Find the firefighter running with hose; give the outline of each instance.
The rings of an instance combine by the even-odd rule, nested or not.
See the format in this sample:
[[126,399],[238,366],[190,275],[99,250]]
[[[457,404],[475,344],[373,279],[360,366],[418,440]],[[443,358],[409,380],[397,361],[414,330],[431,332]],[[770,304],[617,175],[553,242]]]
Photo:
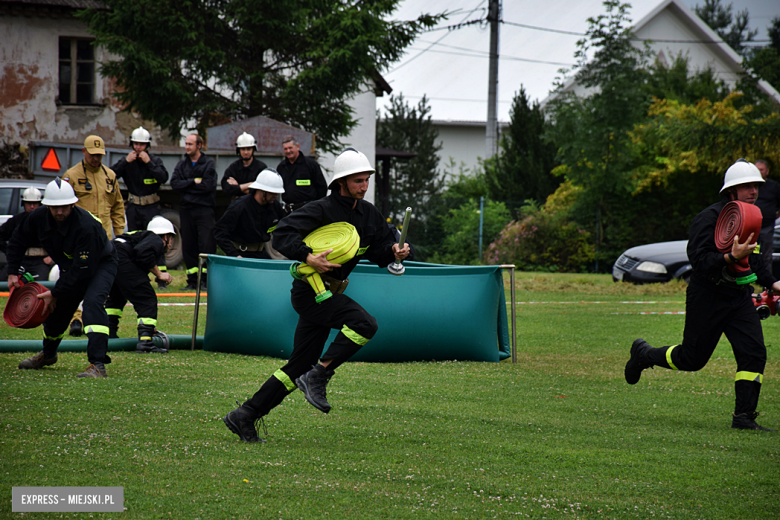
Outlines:
[[116,338],[120,320],[125,306],[128,300],[133,304],[137,317],[137,328],[139,341],[136,347],[136,353],[168,353],[166,348],[156,346],[152,339],[155,333],[157,324],[157,297],[149,279],[150,272],[166,283],[170,283],[172,278],[169,273],[161,271],[158,266],[164,258],[165,252],[172,244],[175,233],[174,227],[170,221],[161,216],[156,216],[150,220],[146,231],[134,231],[122,235],[113,240],[118,258],[118,272],[106,303],[106,310],[109,322],[109,338]]
[[674,370],[698,371],[706,365],[724,333],[731,344],[737,363],[735,382],[735,409],[732,420],[732,428],[773,431],[756,423],[758,402],[767,356],[760,320],[751,298],[752,288],[747,284],[739,285],[734,277],[729,275],[729,267],[746,258],[759,283],[780,292],[780,283],[775,279],[759,253],[758,236],[735,237],[730,253],[720,252],[716,246],[715,229],[721,211],[728,202],[736,200],[753,205],[757,199],[758,187],[764,181],[755,165],[740,159],[727,170],[721,190],[722,200],[710,206],[696,216],[691,223],[687,252],[694,271],[687,289],[685,323],[682,344],[655,348],[640,338],[633,342],[624,372],[627,383],[632,385],[638,382],[644,369],[656,366]]
[[[111,362],[108,352],[108,320],[104,305],[117,271],[116,253],[100,221],[89,212],[74,205],[79,201],[72,187],[65,181],[58,178],[47,185],[41,207],[34,210],[25,221],[15,230],[8,247],[8,259],[9,273],[16,273],[27,249],[33,243],[39,243],[60,268],[60,276],[53,289],[38,295],[51,311],[43,324],[43,350],[38,354],[22,361],[18,369],[38,369],[57,363],[57,349],[79,304],[83,300],[84,329],[88,338],[87,354],[90,365],[78,377],[106,378],[105,365]],[[15,274],[8,274],[8,286],[20,287],[19,277]]]
[[[287,257],[304,263],[315,270],[329,287],[331,296],[319,301],[312,286],[297,275],[292,283],[291,303],[299,318],[295,333],[293,350],[288,362],[271,376],[251,398],[223,418],[227,427],[245,442],[260,442],[254,423],[267,414],[297,388],[302,390],[307,401],[326,414],[332,408],[326,398],[326,385],[338,367],[350,358],[376,334],[377,321],[354,300],[342,293],[347,283],[347,278],[360,259],[366,258],[384,268],[396,259],[402,260],[409,256],[409,245],[398,245],[384,218],[375,206],[363,200],[369,185],[369,178],[374,171],[365,155],[349,147],[336,158],[329,196],[311,202],[282,219],[274,233],[273,246]],[[346,228],[345,235],[354,236],[346,224],[353,226],[358,235],[353,258],[340,264],[327,260],[332,248],[316,253],[303,239],[327,225]],[[323,349],[332,328],[340,331],[323,355]]]

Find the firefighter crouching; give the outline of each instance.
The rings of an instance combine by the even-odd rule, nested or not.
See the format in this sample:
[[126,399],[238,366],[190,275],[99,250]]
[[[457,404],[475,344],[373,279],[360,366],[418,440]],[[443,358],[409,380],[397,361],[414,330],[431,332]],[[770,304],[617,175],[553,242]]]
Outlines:
[[[78,200],[73,189],[68,183],[58,178],[48,184],[42,203],[14,232],[8,247],[8,259],[9,273],[16,273],[30,244],[39,242],[59,267],[61,274],[53,289],[39,295],[51,312],[43,323],[43,350],[38,354],[21,362],[18,369],[38,369],[57,363],[57,350],[75,310],[83,299],[84,329],[88,338],[87,354],[90,365],[78,377],[106,377],[105,365],[111,362],[108,353],[108,320],[104,305],[117,271],[116,253],[100,221],[87,211],[74,205]],[[15,274],[8,274],[8,286],[20,287],[19,277]]]
[[157,320],[157,297],[148,276],[150,272],[165,283],[170,283],[172,277],[169,273],[160,271],[158,266],[164,259],[165,250],[171,245],[175,233],[172,223],[163,217],[157,216],[150,221],[146,231],[134,231],[122,235],[113,240],[118,258],[118,272],[106,303],[106,310],[109,322],[109,337],[116,338],[119,324],[124,307],[128,300],[133,304],[137,317],[137,328],[139,340],[136,349],[136,353],[166,353],[168,349],[155,346],[152,339],[156,332]]

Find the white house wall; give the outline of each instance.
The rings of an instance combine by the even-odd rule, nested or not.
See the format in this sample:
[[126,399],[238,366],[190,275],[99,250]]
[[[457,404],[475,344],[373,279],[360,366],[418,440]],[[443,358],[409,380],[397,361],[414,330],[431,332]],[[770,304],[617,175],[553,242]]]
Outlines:
[[[668,65],[671,65],[675,57],[681,53],[689,58],[689,70],[703,70],[709,67],[714,70],[718,79],[725,81],[729,88],[733,88],[739,78],[733,66],[724,61],[725,56],[718,45],[704,44],[656,41],[650,44],[651,49],[657,54],[662,55]],[[681,40],[696,41],[704,39],[704,34],[674,12],[676,8],[673,3],[636,31],[636,36],[641,39],[664,40]]]
[[[472,174],[479,166],[479,159],[484,158],[485,152],[486,134],[485,123],[456,123],[433,121],[439,133],[437,144],[441,145],[439,166],[440,170],[455,174],[459,173],[461,165]],[[450,168],[451,158],[454,163],[454,168]]]
[[[373,91],[373,85],[347,102],[353,109],[357,124],[349,135],[341,139],[340,143],[342,148],[352,147],[366,155],[372,167],[376,168],[375,152],[376,148],[376,96]],[[328,184],[333,175],[333,165],[337,154],[323,153],[318,159]],[[375,177],[372,176],[365,199],[373,204],[375,200]]]

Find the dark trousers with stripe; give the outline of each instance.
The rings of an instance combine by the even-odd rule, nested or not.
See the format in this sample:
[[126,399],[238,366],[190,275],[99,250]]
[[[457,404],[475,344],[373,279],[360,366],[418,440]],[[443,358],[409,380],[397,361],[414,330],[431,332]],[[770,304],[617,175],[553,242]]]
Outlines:
[[774,238],[774,228],[772,225],[762,228],[759,236],[761,251],[760,249],[764,264],[770,266],[770,270],[772,267],[772,258]]
[[698,371],[707,365],[723,333],[730,343],[737,363],[737,371],[735,379],[735,414],[756,411],[767,355],[760,320],[748,292],[744,290],[737,295],[725,295],[693,279],[687,290],[685,325],[682,344],[652,349],[648,352],[648,359],[653,365],[684,371]]
[[[194,285],[197,281],[198,258],[200,253],[209,254],[216,254],[216,242],[214,237],[215,215],[214,208],[203,206],[181,207],[180,214],[181,222],[180,226],[183,258],[187,269],[187,282]],[[205,281],[205,269],[203,281]]]
[[[275,372],[262,386],[258,392],[242,405],[255,411],[259,417],[266,415],[296,388],[294,381],[313,367],[320,359],[324,361],[331,360],[328,369],[334,370],[350,358],[376,334],[377,326],[375,318],[353,300],[344,294],[336,294],[319,304],[315,302],[315,293],[307,283],[295,280],[292,291],[292,306],[300,316],[295,333],[293,350],[288,363]],[[340,330],[324,354],[322,353],[331,329]]]
[[84,329],[88,338],[87,353],[88,359],[91,364],[100,363],[107,364],[111,362],[108,353],[108,319],[104,305],[114,281],[117,271],[116,249],[110,256],[106,256],[101,260],[95,273],[89,280],[77,286],[73,292],[59,296],[54,310],[45,320],[43,326],[44,335],[43,348],[46,358],[54,355],[70,323],[71,319],[79,304],[83,300],[83,317]]
[[142,269],[132,262],[123,262],[118,266],[118,270],[106,304],[106,309],[120,312],[114,315],[121,316],[121,312],[128,300],[132,303],[139,320],[146,318],[152,320],[146,324],[156,325],[158,309],[158,302],[156,294],[149,280],[149,272]]

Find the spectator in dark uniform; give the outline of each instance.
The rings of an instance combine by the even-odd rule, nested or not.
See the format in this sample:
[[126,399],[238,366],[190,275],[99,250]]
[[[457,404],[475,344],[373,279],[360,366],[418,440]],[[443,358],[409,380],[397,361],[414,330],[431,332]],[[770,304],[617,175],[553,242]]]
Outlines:
[[229,165],[225,172],[221,182],[222,190],[232,201],[245,194],[249,193],[249,187],[257,178],[260,172],[267,168],[267,164],[253,157],[257,149],[256,138],[245,132],[236,139],[236,152],[241,158]]
[[284,182],[284,197],[285,209],[288,213],[301,207],[312,200],[317,200],[327,195],[327,185],[321,169],[316,161],[305,156],[300,150],[300,144],[291,136],[287,136],[283,142],[283,151],[286,158],[278,165],[277,169]]
[[[151,134],[144,127],[139,127],[132,132],[130,140],[132,151],[115,163],[112,168],[118,179],[123,179],[128,191],[128,198],[125,208],[127,227],[129,231],[145,230],[152,218],[161,214],[158,192],[161,186],[168,181],[169,175],[161,159],[150,153]],[[155,278],[159,288],[163,289],[167,287],[167,283],[159,278]],[[167,272],[167,267],[164,262],[159,267],[160,271]]]
[[236,257],[270,259],[268,248],[271,239],[271,235],[279,220],[286,216],[278,199],[279,194],[284,192],[281,178],[275,170],[265,169],[257,176],[256,181],[249,185],[249,193],[233,202],[215,226],[215,239],[226,255]]
[[[37,188],[29,187],[22,192],[22,199],[24,211],[12,217],[0,227],[0,251],[7,253],[7,243],[13,235],[14,230],[24,222],[32,211],[41,205],[42,194]],[[30,273],[36,281],[47,280],[54,262],[45,250],[38,243],[34,243],[26,250],[21,266],[25,272]],[[8,277],[8,265],[6,265],[0,273],[0,280]]]
[[159,197],[158,193],[159,189],[168,179],[169,175],[161,159],[150,153],[151,134],[144,127],[139,127],[132,132],[130,140],[132,151],[115,163],[112,167],[117,177],[123,180],[128,190],[128,198],[125,210],[128,231],[145,230],[150,220],[155,216],[160,215]]
[[769,165],[765,160],[761,159],[754,162],[765,182],[759,187],[758,198],[755,204],[761,209],[762,215],[762,226],[760,234],[761,244],[761,253],[764,258],[765,264],[771,267],[774,238],[774,228],[776,219],[780,216],[780,183],[768,178],[769,174]]
[[[180,230],[183,256],[187,270],[187,284],[182,290],[197,290],[198,264],[199,253],[214,254],[216,250],[216,243],[214,239],[217,175],[214,161],[201,153],[203,139],[197,134],[189,134],[185,140],[186,158],[178,163],[174,170],[171,181],[171,187],[181,195],[180,215],[181,219]],[[207,282],[205,267],[202,276],[201,288],[206,290]]]

